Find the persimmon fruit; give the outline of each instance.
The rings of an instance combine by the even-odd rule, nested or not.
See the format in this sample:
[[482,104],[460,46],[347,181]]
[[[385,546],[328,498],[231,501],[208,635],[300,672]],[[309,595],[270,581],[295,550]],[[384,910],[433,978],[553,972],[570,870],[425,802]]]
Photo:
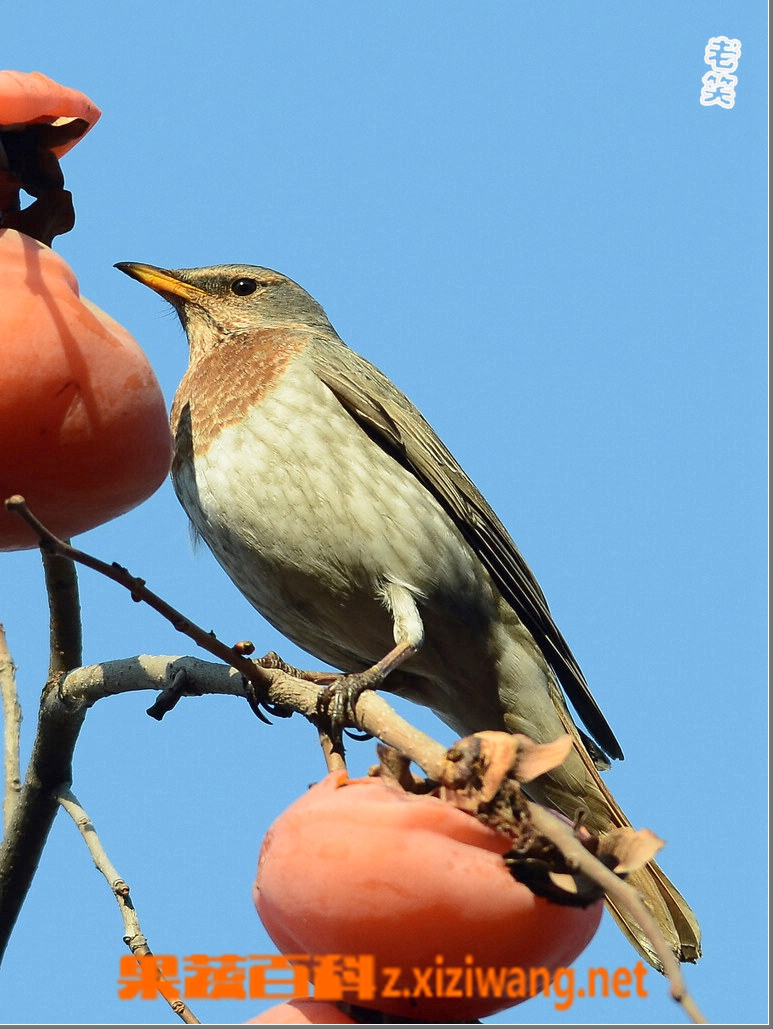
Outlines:
[[[164,397],[146,355],[125,328],[80,295],[76,277],[65,261],[50,248],[15,230],[0,229],[0,503],[13,494],[23,494],[33,512],[56,534],[65,538],[88,530],[135,507],[160,487],[170,467],[173,447]],[[19,517],[0,507],[0,551],[35,547],[37,536]]]
[[28,73],[4,69],[0,74],[0,127],[16,130],[31,124],[60,124],[77,120],[83,123],[77,136],[52,148],[57,157],[61,157],[75,145],[100,117],[101,111],[84,93],[61,84],[39,72]]
[[[484,1017],[529,998],[519,994],[517,970],[546,969],[551,973],[572,963],[593,938],[603,911],[601,900],[585,908],[560,905],[537,896],[511,876],[502,857],[512,846],[509,838],[438,798],[407,793],[379,778],[349,780],[343,772],[331,773],[288,808],[270,827],[262,846],[253,893],[255,905],[268,934],[282,953],[290,955],[373,955],[377,995],[371,1000],[343,999],[395,1015],[434,1021],[462,1021]],[[495,997],[482,994],[498,991],[477,987],[488,971],[513,982]],[[442,996],[450,967],[464,970],[453,996]],[[426,981],[433,985],[431,998],[416,982],[411,969],[433,969]],[[402,968],[401,977],[386,991],[385,968]]]
[[357,1024],[355,1020],[346,1015],[332,1003],[308,998],[292,999],[284,1003],[276,1005],[249,1020],[244,1024],[271,1024],[275,1025],[286,1024]]
[[[0,226],[21,231],[49,245],[54,237],[70,230],[74,224],[75,216],[71,195],[64,187],[64,178],[57,162],[90,130],[100,116],[100,110],[85,94],[65,86],[38,72],[27,73],[0,70]],[[22,190],[37,199],[23,210],[20,194]]]

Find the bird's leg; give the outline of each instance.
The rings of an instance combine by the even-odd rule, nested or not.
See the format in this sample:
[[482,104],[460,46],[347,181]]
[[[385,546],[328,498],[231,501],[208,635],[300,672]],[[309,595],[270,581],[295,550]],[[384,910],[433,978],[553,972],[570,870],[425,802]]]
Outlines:
[[357,698],[366,690],[377,688],[388,675],[418,651],[424,641],[424,627],[413,594],[407,587],[389,583],[382,589],[382,599],[393,617],[393,631],[396,644],[382,659],[363,671],[342,676],[325,691],[325,705],[334,733],[339,732],[346,722],[352,721]]
[[353,720],[354,708],[359,697],[364,691],[376,689],[383,682],[387,675],[415,653],[419,647],[407,640],[397,644],[386,656],[373,665],[361,672],[342,675],[326,689],[323,698],[333,733],[338,733],[345,725]]

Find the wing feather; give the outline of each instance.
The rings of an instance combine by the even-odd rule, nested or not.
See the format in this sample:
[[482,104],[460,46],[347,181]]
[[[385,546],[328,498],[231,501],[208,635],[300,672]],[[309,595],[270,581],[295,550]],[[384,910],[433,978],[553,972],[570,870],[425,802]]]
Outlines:
[[490,506],[421,414],[387,377],[349,348],[342,349],[338,339],[335,346],[326,346],[325,338],[315,337],[315,367],[320,377],[362,429],[385,450],[414,474],[433,494],[454,521],[491,575],[500,591],[532,635],[555,672],[569,699],[591,735],[609,757],[622,759],[624,753],[590,691],[583,674],[563,636],[554,622],[542,591],[520,552]]

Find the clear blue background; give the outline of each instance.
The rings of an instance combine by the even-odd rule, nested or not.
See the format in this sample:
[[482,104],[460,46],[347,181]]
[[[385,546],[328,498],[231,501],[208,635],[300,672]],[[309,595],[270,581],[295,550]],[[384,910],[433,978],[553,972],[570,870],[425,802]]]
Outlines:
[[[78,274],[83,293],[122,321],[146,348],[170,402],[186,366],[186,341],[170,308],[111,267],[129,259],[174,267],[243,261],[277,268],[299,281],[322,303],[343,338],[384,370],[415,400],[491,502],[530,563],[628,758],[608,778],[635,825],[647,825],[669,841],[661,862],[690,899],[704,926],[705,957],[686,977],[710,1021],[767,1021],[766,498],[766,5],[760,2],[354,2],[32,2],[4,12],[0,59],[8,69],[38,70],[89,95],[104,111],[101,121],[62,164],[79,213],[75,230],[54,244]],[[75,757],[75,788],[133,894],[145,931],[156,953],[272,953],[249,900],[261,837],[278,813],[324,771],[313,730],[299,719],[265,727],[237,700],[208,698],[183,703],[160,725],[145,715],[149,694],[102,701],[89,715]],[[69,819],[59,816],[0,975],[0,1019],[9,1022],[175,1022],[165,1004],[120,1002],[115,994],[122,929],[116,906]],[[298,664],[318,667],[258,619],[205,550],[192,553],[184,517],[168,483],[142,508],[77,540],[83,548],[127,566],[188,615],[229,641],[248,638]],[[0,555],[0,612],[19,671],[27,752],[47,661],[47,615],[38,554]],[[86,662],[144,653],[188,653],[192,645],[116,586],[82,570]],[[660,976],[649,974],[647,1000],[583,1000],[564,1015],[542,998],[494,1019],[538,1022],[684,1023]],[[733,110],[699,105],[704,48],[713,35],[738,37],[743,47]],[[635,955],[607,919],[576,968],[632,966]],[[195,1007],[204,1022],[243,1022],[265,1004],[205,1002]],[[412,707],[416,722],[450,743],[449,733],[429,714]],[[374,759],[371,742],[350,748],[356,772]]]

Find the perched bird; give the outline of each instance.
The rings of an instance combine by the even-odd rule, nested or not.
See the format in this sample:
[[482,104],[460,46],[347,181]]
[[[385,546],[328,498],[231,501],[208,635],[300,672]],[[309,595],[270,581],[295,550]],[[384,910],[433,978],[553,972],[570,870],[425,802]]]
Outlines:
[[[192,522],[234,583],[268,621],[307,652],[347,673],[365,673],[364,680],[394,692],[430,708],[461,736],[484,730],[518,731],[543,744],[569,732],[575,744],[566,762],[529,785],[532,796],[573,818],[583,809],[585,826],[598,834],[629,823],[597,772],[623,753],[550,613],[539,585],[500,520],[420,413],[385,375],[342,343],[321,306],[296,282],[268,268],[236,265],[170,270],[133,262],[115,266],[156,291],[176,308],[190,343],[190,362],[171,409],[176,448],[172,477],[176,493]],[[633,877],[679,960],[696,961],[700,954],[700,930],[689,905],[653,862]],[[648,960],[658,963],[640,928],[626,914],[612,911],[626,933]],[[560,683],[588,733],[573,724]]]

